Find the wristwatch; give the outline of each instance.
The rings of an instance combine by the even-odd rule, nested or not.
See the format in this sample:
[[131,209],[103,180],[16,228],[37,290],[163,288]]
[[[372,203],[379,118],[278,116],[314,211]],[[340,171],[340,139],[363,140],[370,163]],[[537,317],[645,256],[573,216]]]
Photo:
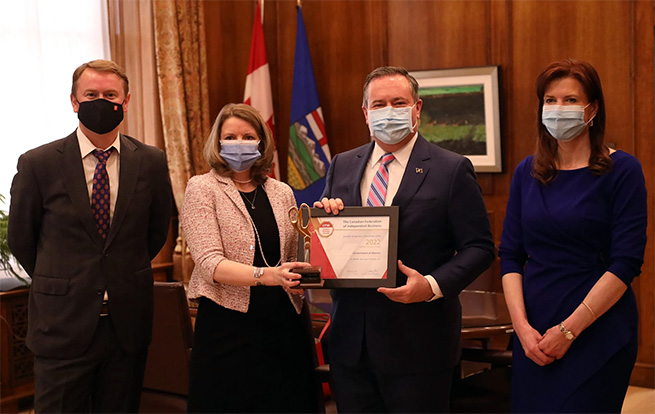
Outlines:
[[261,286],[265,285],[258,279],[263,275],[264,271],[264,268],[259,267],[255,267],[254,270],[253,275],[256,280],[256,286]]
[[576,336],[563,325],[563,322],[561,322],[558,326],[560,330],[564,335],[567,340],[571,341],[577,338],[576,337]]

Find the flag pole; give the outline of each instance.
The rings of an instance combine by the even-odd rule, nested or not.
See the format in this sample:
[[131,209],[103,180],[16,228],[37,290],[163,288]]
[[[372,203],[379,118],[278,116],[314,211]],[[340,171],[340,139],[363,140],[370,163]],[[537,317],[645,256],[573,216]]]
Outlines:
[[261,14],[261,20],[263,26],[264,20],[264,0],[258,0],[256,1],[260,4]]
[[[263,16],[262,7],[265,1],[261,0],[257,0],[256,3],[255,15],[253,21],[253,28],[249,62],[244,91],[244,103],[248,104],[255,108],[262,116],[272,133],[275,142],[275,126],[269,66],[266,51],[263,26]],[[275,145],[273,157],[273,167],[269,176],[278,179],[280,178],[278,155],[277,149]],[[259,21],[256,17],[260,17]]]

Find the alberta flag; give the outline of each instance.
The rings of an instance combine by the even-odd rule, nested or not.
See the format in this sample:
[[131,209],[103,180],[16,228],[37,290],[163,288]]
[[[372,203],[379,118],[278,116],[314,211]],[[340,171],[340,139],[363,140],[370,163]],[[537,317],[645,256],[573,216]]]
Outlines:
[[[269,67],[267,59],[263,28],[262,24],[263,20],[263,15],[259,2],[263,0],[258,0],[257,3],[253,27],[248,73],[246,80],[244,96],[244,103],[249,105],[258,110],[271,130],[275,142],[274,116]],[[273,178],[280,179],[280,175],[277,148],[275,150],[272,170],[270,174]]]
[[329,167],[331,157],[327,141],[322,111],[318,96],[304,23],[300,6],[297,6],[297,29],[290,125],[290,134],[288,164],[288,183],[294,190],[295,196],[298,204],[305,202],[311,206],[313,202],[318,200],[324,188],[325,182],[325,176]]

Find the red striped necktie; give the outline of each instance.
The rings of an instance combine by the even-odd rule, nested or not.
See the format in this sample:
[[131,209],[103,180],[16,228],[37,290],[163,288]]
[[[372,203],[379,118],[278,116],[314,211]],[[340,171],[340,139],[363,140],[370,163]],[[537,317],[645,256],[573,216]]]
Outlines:
[[98,160],[94,171],[91,203],[96,224],[99,233],[103,239],[106,239],[110,224],[110,186],[109,177],[106,168],[106,164],[114,149],[114,146],[106,151],[94,150],[92,153]]
[[366,205],[369,206],[384,206],[385,202],[389,178],[388,164],[392,162],[395,158],[392,153],[385,153],[382,157],[378,171],[376,173],[371,185],[368,195]]

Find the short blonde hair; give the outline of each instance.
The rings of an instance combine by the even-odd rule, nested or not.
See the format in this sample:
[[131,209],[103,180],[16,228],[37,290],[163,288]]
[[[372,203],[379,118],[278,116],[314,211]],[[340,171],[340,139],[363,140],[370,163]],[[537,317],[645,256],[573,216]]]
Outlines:
[[206,161],[216,170],[219,175],[232,178],[233,172],[227,163],[220,155],[221,148],[220,143],[220,136],[223,125],[227,119],[234,117],[238,118],[250,124],[255,130],[260,141],[259,146],[259,150],[262,155],[254,164],[251,168],[250,173],[251,177],[256,184],[261,184],[265,182],[272,167],[274,151],[274,144],[272,132],[258,111],[249,105],[243,104],[227,104],[220,111],[213,125],[203,151]]
[[122,79],[125,96],[129,93],[129,80],[124,70],[118,65],[115,62],[101,59],[98,59],[82,64],[74,71],[72,79],[72,87],[71,92],[73,96],[76,96],[79,78],[86,69],[91,69],[100,72],[107,72],[116,74],[120,78]]

